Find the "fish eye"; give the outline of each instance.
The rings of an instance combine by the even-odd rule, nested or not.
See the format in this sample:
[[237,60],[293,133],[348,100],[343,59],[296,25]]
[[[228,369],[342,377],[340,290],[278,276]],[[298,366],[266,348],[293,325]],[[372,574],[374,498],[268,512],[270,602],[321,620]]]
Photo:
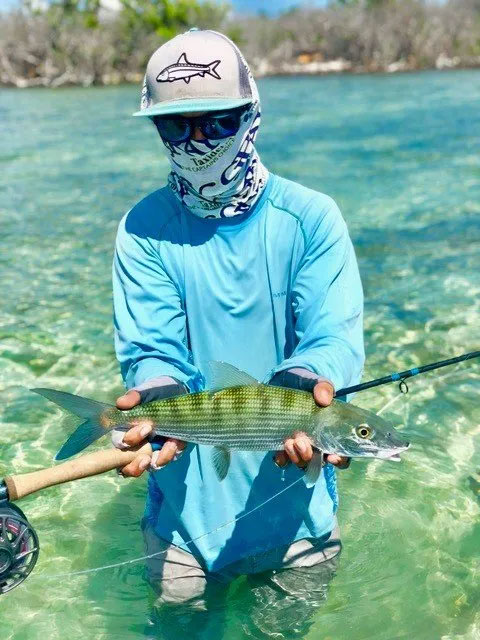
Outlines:
[[371,437],[372,433],[372,429],[370,427],[367,423],[362,423],[364,424],[361,424],[355,429],[357,436],[363,439],[367,439]]

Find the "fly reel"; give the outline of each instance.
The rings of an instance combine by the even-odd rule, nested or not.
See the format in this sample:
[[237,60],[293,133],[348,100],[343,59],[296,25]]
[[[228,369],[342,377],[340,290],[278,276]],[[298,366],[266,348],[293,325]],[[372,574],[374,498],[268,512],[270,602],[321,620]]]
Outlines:
[[93,476],[122,467],[134,460],[137,455],[146,454],[151,455],[152,449],[148,442],[141,447],[126,451],[115,449],[95,452],[54,467],[20,475],[12,475],[0,480],[0,595],[9,591],[23,583],[35,567],[39,554],[39,542],[37,534],[25,515],[13,502],[42,489],[74,480]]
[[0,594],[8,592],[23,582],[33,569],[37,561],[39,553],[39,541],[36,533],[24,514],[17,506],[6,500],[0,501]]

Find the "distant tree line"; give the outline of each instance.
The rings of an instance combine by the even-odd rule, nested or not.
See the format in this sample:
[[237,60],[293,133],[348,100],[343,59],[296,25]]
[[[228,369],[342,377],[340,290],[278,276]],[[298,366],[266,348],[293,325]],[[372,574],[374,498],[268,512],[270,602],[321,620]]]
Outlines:
[[345,65],[337,67],[354,71],[390,71],[432,68],[480,66],[480,0],[452,0],[439,4],[416,0],[345,0],[332,4],[323,10],[299,10],[289,12],[272,21],[266,18],[244,19],[238,23],[244,37],[243,48],[249,60],[268,73],[272,70],[297,71],[303,66],[296,63],[303,54],[305,70],[328,69],[328,61],[343,59]]
[[117,0],[117,9],[104,0],[52,0],[47,6],[38,0],[24,0],[20,9],[0,15],[0,83],[17,87],[108,84],[141,80],[149,55],[162,43],[192,26],[221,30],[237,42],[258,75],[303,72],[316,73],[334,70],[369,71],[395,71],[411,69],[480,66],[480,0],[450,0],[440,5],[417,0],[336,0],[324,9],[295,9],[273,18],[264,15],[246,16],[235,14],[229,5],[207,0]]

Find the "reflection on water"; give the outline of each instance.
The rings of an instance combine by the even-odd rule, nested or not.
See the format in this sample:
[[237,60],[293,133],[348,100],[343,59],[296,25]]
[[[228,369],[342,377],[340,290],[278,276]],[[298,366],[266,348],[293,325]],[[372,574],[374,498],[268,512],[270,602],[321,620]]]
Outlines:
[[[479,348],[480,338],[479,213],[480,74],[476,71],[382,76],[265,79],[260,84],[265,109],[259,145],[264,161],[272,170],[334,196],[343,211],[356,246],[366,294],[367,379]],[[68,433],[57,411],[27,388],[46,385],[111,402],[122,389],[112,348],[110,264],[116,226],[123,212],[142,196],[163,183],[168,167],[150,127],[129,118],[137,103],[137,88],[2,91],[0,95],[0,130],[8,144],[0,150],[2,172],[0,210],[2,225],[0,324],[0,475],[47,467]],[[399,396],[394,384],[359,394],[354,402],[393,419],[414,443],[400,464],[376,461],[355,463],[339,476],[344,552],[325,601],[320,582],[305,598],[313,613],[309,630],[300,628],[295,605],[280,606],[283,590],[263,591],[264,584],[242,578],[233,583],[216,609],[228,640],[279,632],[281,614],[291,625],[284,637],[303,637],[309,640],[476,639],[480,638],[480,599],[478,587],[480,524],[479,478],[480,454],[479,365],[474,363],[412,379],[408,396]],[[141,564],[58,580],[45,579],[45,575],[78,570],[140,556],[144,552],[139,527],[145,490],[144,479],[128,481],[109,474],[25,498],[21,505],[39,534],[42,550],[36,570],[23,586],[3,597],[0,620],[5,640],[57,639],[102,638],[140,639],[163,632],[148,625],[149,595]],[[250,614],[252,600],[264,614],[257,619]]]

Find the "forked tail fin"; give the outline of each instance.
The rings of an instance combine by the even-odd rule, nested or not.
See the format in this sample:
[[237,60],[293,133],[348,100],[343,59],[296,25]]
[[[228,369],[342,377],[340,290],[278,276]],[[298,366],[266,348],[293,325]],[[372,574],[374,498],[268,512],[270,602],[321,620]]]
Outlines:
[[115,408],[111,405],[99,402],[65,392],[46,388],[35,388],[31,390],[43,396],[49,400],[55,403],[63,410],[86,420],[81,424],[77,428],[70,436],[55,456],[55,460],[63,460],[74,455],[82,450],[113,428],[108,426],[102,426],[102,415],[105,410]]
[[221,79],[221,77],[216,70],[221,61],[222,60],[215,60],[215,61],[209,64],[208,73],[212,76],[217,79]]

